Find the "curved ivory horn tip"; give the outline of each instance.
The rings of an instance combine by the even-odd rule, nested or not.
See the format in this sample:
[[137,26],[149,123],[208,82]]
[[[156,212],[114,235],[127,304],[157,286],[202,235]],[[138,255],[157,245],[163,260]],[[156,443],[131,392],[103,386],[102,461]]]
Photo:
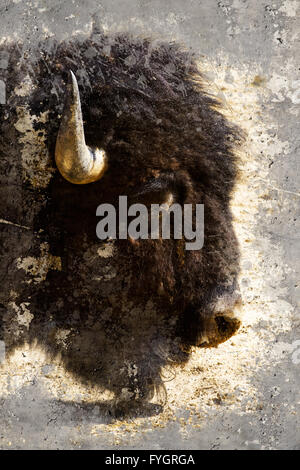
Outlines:
[[79,89],[77,80],[75,75],[72,70],[69,70],[69,74],[68,87],[71,92],[71,93],[75,93],[76,96],[77,94],[79,98]]
[[77,80],[75,75],[71,69],[69,71],[69,80],[73,81],[72,82],[77,84]]

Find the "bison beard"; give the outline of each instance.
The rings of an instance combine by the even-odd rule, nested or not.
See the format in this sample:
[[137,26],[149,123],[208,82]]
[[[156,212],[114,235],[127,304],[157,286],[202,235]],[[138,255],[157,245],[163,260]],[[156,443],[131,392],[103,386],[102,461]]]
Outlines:
[[[7,85],[7,106],[0,107],[1,217],[33,228],[29,234],[14,226],[5,225],[2,232],[3,267],[1,271],[3,316],[2,330],[8,352],[24,342],[39,342],[53,355],[60,353],[66,368],[72,371],[79,379],[113,391],[117,408],[127,411],[132,403],[150,400],[155,391],[163,390],[162,369],[170,363],[182,363],[188,359],[190,345],[213,347],[230,337],[238,328],[240,321],[233,316],[233,309],[240,300],[236,283],[239,254],[229,204],[236,175],[234,150],[240,139],[238,130],[222,116],[217,102],[205,92],[201,76],[190,53],[182,50],[176,44],[157,44],[123,35],[112,37],[98,34],[84,40],[76,39],[66,42],[46,41],[32,50],[23,50],[21,44],[6,47],[10,60],[5,78]],[[46,131],[46,145],[53,160],[69,69],[78,77],[87,145],[106,149],[108,157],[108,169],[100,181],[85,185],[74,185],[63,179],[57,170],[46,189],[36,189],[28,181],[22,182],[21,144],[17,144],[18,133],[14,125],[17,119],[16,107],[25,103],[32,115],[41,116],[46,112],[44,122],[36,122],[36,130]],[[119,195],[128,195],[131,202],[151,201],[160,202],[166,188],[172,192],[179,203],[205,204],[205,237],[203,250],[186,252],[183,240],[117,240],[112,247],[113,257],[98,256],[97,250],[106,244],[96,238],[96,207],[103,202],[115,203]],[[17,255],[37,256],[42,242],[48,242],[50,255],[61,257],[62,271],[49,270],[46,279],[39,284],[25,282],[24,272],[17,269],[14,262]],[[28,329],[18,326],[14,318],[15,311],[6,309],[11,303],[10,290],[14,288],[14,302],[19,305],[26,303],[33,317]],[[27,98],[14,94],[15,87],[28,75],[34,86]],[[57,339],[60,330],[70,332],[63,346]]]

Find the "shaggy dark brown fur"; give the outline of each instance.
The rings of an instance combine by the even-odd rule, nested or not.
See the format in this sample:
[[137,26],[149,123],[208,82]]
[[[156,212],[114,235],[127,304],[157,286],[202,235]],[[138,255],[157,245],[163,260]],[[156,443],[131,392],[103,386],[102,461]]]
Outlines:
[[[9,55],[9,68],[2,73],[7,85],[8,105],[0,107],[1,217],[33,228],[30,233],[12,226],[5,226],[3,233],[2,298],[4,311],[12,299],[7,295],[13,288],[16,292],[14,303],[26,302],[34,317],[28,329],[15,330],[14,312],[4,315],[3,332],[9,351],[21,342],[37,340],[54,353],[61,352],[65,365],[81,379],[110,389],[115,393],[116,401],[124,402],[150,399],[154,389],[162,387],[161,368],[171,360],[181,362],[188,358],[188,345],[215,346],[232,335],[239,326],[239,321],[231,317],[233,306],[240,300],[236,283],[239,256],[229,203],[236,175],[234,150],[239,141],[238,130],[222,116],[217,102],[206,93],[193,56],[174,44],[153,44],[149,39],[136,39],[123,35],[112,37],[97,34],[88,39],[57,43],[53,41],[43,43],[32,50],[23,50],[21,44],[5,48]],[[22,182],[19,136],[14,126],[17,118],[16,107],[22,105],[22,97],[14,95],[14,87],[28,74],[36,87],[30,96],[23,99],[31,114],[38,116],[48,111],[45,124],[36,124],[46,131],[47,144],[52,160],[63,105],[68,73],[71,68],[79,82],[87,144],[106,148],[109,160],[108,171],[99,182],[83,186],[75,186],[64,180],[56,170],[47,190],[35,189],[27,182]],[[119,195],[128,195],[131,202],[139,202],[146,189],[151,204],[151,185],[155,181],[162,188],[171,188],[178,203],[205,204],[205,242],[201,251],[185,251],[184,240],[117,241],[113,258],[109,260],[94,255],[102,244],[96,237],[96,207],[103,202],[116,202]],[[27,285],[15,264],[15,258],[21,255],[39,255],[39,244],[48,242],[50,254],[62,258],[62,271],[50,270],[44,283]],[[59,329],[71,330],[65,347],[56,340]],[[153,188],[153,198],[159,198],[159,190]]]

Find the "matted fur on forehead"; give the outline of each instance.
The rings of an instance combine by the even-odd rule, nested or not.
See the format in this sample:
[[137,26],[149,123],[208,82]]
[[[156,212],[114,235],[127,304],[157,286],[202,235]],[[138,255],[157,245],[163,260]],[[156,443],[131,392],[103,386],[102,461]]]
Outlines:
[[[104,145],[110,153],[111,161],[117,160],[119,165],[136,170],[140,161],[143,168],[177,170],[182,168],[193,173],[192,177],[200,183],[203,178],[217,190],[223,179],[234,180],[233,147],[237,140],[237,130],[225,120],[219,111],[217,102],[205,93],[201,76],[191,53],[183,50],[176,44],[152,42],[148,39],[138,39],[123,35],[110,37],[98,34],[89,39],[79,41],[75,39],[59,43],[50,39],[23,54],[21,46],[10,51],[10,66],[15,68],[15,81],[20,81],[22,76],[29,75],[36,89],[30,100],[31,113],[37,115],[48,110],[47,133],[50,147],[54,145],[59,120],[56,115],[62,111],[66,83],[70,69],[74,72],[78,80],[81,95],[87,143],[93,145]],[[7,95],[12,92],[8,83]],[[224,190],[218,194],[224,196]]]

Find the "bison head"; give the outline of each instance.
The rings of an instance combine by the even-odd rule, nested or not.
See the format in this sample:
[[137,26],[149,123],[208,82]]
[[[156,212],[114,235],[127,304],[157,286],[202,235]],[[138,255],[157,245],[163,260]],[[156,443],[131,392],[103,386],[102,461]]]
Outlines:
[[[54,355],[59,353],[66,367],[82,380],[111,390],[118,404],[150,399],[155,390],[163,389],[162,368],[168,364],[182,363],[187,360],[190,346],[212,347],[229,338],[240,326],[233,310],[240,301],[236,282],[239,256],[229,203],[236,175],[234,150],[240,139],[238,129],[224,118],[217,101],[207,94],[193,55],[174,44],[155,44],[146,39],[136,39],[123,35],[112,37],[99,34],[88,39],[63,42],[44,42],[32,50],[24,49],[22,44],[7,45],[3,50],[9,57],[8,66],[3,72],[8,102],[0,108],[1,121],[0,146],[2,203],[0,217],[10,223],[3,224],[2,306],[4,312],[2,330],[8,350],[12,351],[18,343],[37,341]],[[99,241],[96,236],[96,208],[102,203],[115,204],[119,195],[127,195],[131,202],[164,203],[168,194],[179,204],[205,204],[205,244],[201,250],[187,251],[183,240],[130,240]],[[43,275],[36,279],[34,269],[23,261],[37,258],[46,246],[47,252],[48,266]],[[25,326],[15,321],[16,310],[25,305],[30,312],[30,321]]]

